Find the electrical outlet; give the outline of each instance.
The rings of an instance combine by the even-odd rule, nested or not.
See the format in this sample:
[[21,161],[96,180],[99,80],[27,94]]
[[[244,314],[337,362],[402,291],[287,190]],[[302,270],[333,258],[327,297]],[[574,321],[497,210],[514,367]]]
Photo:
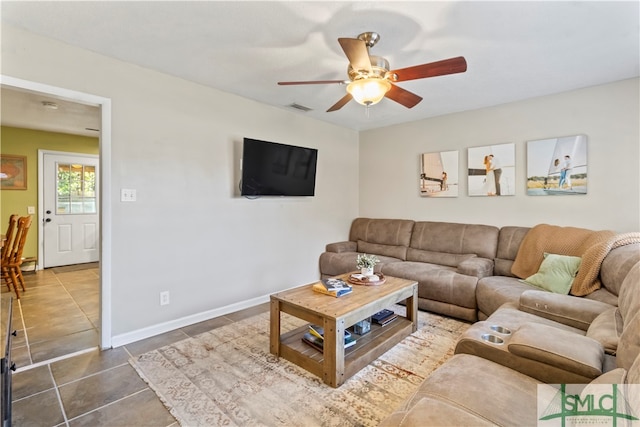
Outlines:
[[160,305],[168,305],[170,302],[170,295],[169,291],[162,291],[164,292],[160,292]]

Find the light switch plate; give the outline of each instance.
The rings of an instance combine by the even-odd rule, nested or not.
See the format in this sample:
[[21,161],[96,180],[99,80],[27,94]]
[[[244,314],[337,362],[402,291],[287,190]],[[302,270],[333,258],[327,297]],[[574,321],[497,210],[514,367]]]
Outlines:
[[136,190],[134,189],[121,189],[121,201],[124,202],[135,202],[136,200]]
[[36,212],[36,210],[34,206],[28,206],[27,209],[27,213],[30,215],[34,215]]

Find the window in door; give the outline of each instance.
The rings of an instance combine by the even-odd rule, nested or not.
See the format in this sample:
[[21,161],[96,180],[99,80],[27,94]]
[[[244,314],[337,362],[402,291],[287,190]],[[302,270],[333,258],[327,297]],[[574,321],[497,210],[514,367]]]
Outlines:
[[57,163],[57,191],[56,210],[57,214],[97,214],[97,201],[95,192],[96,186],[96,177],[95,166],[89,165]]

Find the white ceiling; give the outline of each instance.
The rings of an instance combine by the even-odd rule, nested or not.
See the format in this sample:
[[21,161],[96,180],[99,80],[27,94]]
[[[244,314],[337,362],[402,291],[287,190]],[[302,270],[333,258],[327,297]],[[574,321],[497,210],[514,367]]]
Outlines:
[[[502,2],[458,1],[401,2],[392,1],[354,2],[220,2],[216,1],[138,2],[15,2],[2,0],[2,21],[24,29],[99,53],[291,111],[290,104],[297,103],[314,109],[304,115],[354,129],[364,130],[576,89],[639,76],[640,72],[640,13],[638,1]],[[394,69],[460,56],[466,57],[469,70],[465,73],[405,82],[398,85],[423,97],[423,101],[411,110],[387,99],[371,108],[367,118],[365,108],[352,101],[339,111],[328,113],[324,112],[346,93],[344,85],[277,86],[276,81],[346,79],[348,62],[337,41],[338,37],[355,37],[363,31],[377,31],[382,37],[371,53],[385,57]],[[2,100],[3,118],[11,107]]]

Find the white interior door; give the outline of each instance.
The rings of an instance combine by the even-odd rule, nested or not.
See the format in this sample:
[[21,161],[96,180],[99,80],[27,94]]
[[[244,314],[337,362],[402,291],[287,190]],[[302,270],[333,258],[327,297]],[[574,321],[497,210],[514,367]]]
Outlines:
[[42,210],[43,232],[43,264],[45,268],[49,267],[94,262],[99,260],[99,181],[99,156],[75,153],[61,154],[45,153],[43,157],[43,197],[44,205]]

